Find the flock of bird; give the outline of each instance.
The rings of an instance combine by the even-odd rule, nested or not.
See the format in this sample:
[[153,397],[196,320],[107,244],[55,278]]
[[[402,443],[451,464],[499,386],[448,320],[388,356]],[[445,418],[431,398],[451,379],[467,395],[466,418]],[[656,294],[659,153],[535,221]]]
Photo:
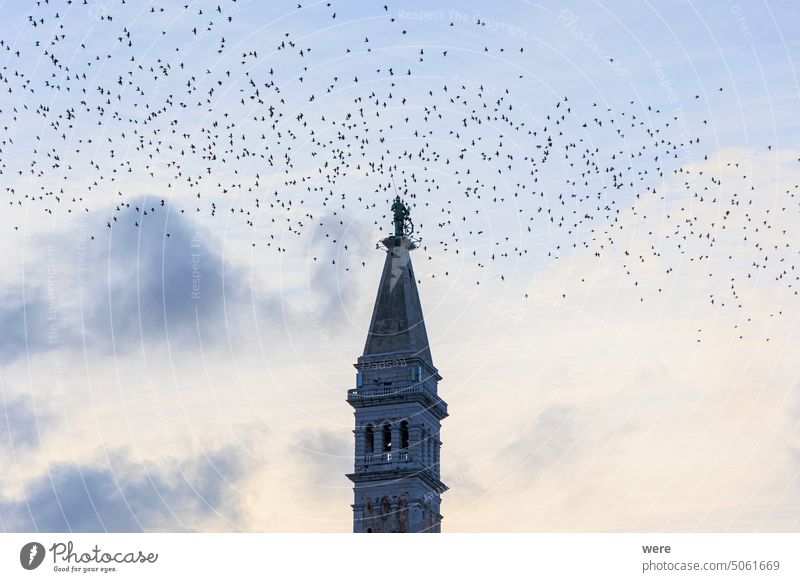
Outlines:
[[[563,94],[534,104],[523,94],[534,81],[518,71],[536,67],[522,38],[490,36],[481,20],[425,23],[404,17],[390,5],[337,6],[335,1],[286,5],[283,15],[259,24],[259,7],[239,0],[136,6],[124,0],[101,2],[40,0],[12,27],[7,19],[0,40],[0,173],[8,215],[19,219],[4,236],[19,235],[24,216],[102,213],[105,232],[90,232],[92,240],[110,236],[123,220],[137,227],[154,214],[167,211],[238,220],[254,247],[270,253],[296,253],[311,235],[334,245],[339,256],[356,252],[342,242],[342,232],[360,220],[388,232],[390,201],[397,192],[410,204],[429,278],[449,277],[445,257],[459,255],[484,274],[474,281],[524,279],[527,262],[552,261],[576,252],[599,259],[626,243],[620,275],[642,290],[640,301],[666,288],[678,262],[708,263],[708,275],[722,281],[708,290],[707,302],[720,308],[745,309],[741,285],[777,285],[797,296],[797,244],[788,228],[798,211],[797,184],[767,206],[744,162],[723,161],[725,176],[702,168],[713,166],[713,147],[704,143],[714,130],[708,119],[689,120],[682,110],[628,99],[620,103]],[[710,96],[689,94],[689,99],[726,99],[721,87]],[[490,81],[482,79],[481,61],[493,71]],[[507,88],[498,83],[507,70]]]

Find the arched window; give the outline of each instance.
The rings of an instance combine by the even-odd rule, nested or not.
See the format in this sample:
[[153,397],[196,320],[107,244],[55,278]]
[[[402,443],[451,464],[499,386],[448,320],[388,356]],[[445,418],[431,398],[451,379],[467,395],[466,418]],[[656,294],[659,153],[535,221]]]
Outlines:
[[383,434],[383,448],[384,452],[388,452],[392,450],[392,444],[391,425],[387,422],[383,424],[382,432]]
[[404,533],[408,532],[408,500],[407,495],[403,494],[400,498],[398,504],[399,521],[399,525],[398,529],[400,533]]
[[365,429],[365,453],[374,453],[374,431],[372,425],[367,425]]
[[401,449],[407,449],[409,445],[409,426],[408,421],[403,420],[400,425],[400,437],[401,441],[400,445]]

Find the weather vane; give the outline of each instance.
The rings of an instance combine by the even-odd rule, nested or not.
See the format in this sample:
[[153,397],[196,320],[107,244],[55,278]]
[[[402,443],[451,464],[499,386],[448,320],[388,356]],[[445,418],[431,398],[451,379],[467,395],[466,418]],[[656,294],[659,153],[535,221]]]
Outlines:
[[410,210],[409,206],[402,202],[398,194],[394,200],[391,210],[393,213],[393,222],[395,229],[395,236],[410,236],[414,231],[414,225],[410,218]]

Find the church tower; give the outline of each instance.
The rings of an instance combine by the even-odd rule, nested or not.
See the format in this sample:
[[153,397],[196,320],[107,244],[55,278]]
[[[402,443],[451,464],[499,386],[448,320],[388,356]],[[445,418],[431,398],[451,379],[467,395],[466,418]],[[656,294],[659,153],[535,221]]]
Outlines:
[[408,207],[396,196],[393,206],[395,233],[382,241],[386,256],[363,354],[356,362],[356,387],[348,391],[347,399],[355,411],[355,471],[347,476],[354,482],[354,533],[441,532],[441,494],[448,489],[440,479],[440,423],[447,415],[447,404],[437,396],[437,383],[442,379],[433,363],[410,255],[416,245],[410,237],[413,230]]

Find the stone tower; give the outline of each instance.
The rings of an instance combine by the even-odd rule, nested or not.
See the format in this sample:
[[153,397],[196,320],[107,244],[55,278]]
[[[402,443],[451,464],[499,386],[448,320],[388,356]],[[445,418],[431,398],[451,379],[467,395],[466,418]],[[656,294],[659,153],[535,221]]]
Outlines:
[[447,488],[440,479],[440,423],[447,415],[447,404],[437,396],[437,382],[442,379],[433,363],[410,255],[416,246],[409,236],[408,208],[397,197],[393,206],[395,234],[383,240],[386,257],[363,353],[355,365],[357,371],[356,388],[349,390],[347,400],[355,410],[355,471],[347,476],[354,482],[354,533],[440,532],[442,515],[440,511],[441,495]]

